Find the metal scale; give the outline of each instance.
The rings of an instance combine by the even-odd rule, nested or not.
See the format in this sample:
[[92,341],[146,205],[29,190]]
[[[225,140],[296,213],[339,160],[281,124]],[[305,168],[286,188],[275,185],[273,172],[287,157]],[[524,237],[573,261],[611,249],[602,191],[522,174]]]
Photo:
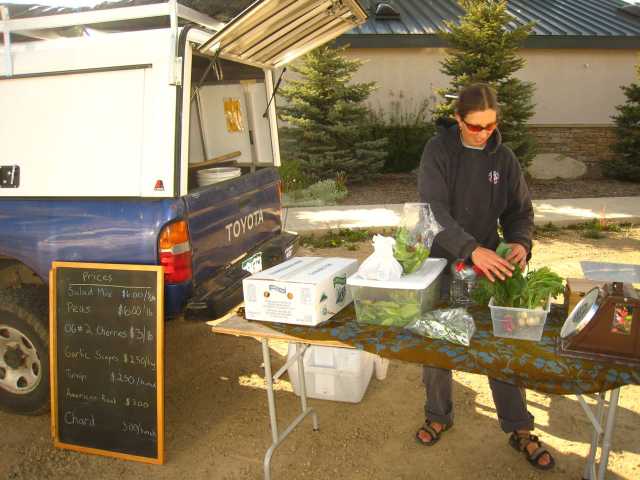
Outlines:
[[[557,348],[559,355],[609,362],[622,363],[640,366],[640,297],[630,283],[615,282],[605,284],[603,288],[595,287],[582,298],[571,312],[561,330]],[[597,404],[595,413],[585,401],[582,395],[575,395],[592,424],[593,430],[590,449],[582,478],[590,480],[604,480],[607,468],[612,441],[620,392],[620,387],[611,390],[605,416],[605,397],[607,392],[596,393]],[[596,462],[596,453],[600,446],[600,458],[598,466]]]
[[605,285],[602,289],[597,287],[589,291],[574,308],[563,325],[561,332],[558,351],[560,355],[610,362],[640,365],[640,296],[630,283],[612,282]]

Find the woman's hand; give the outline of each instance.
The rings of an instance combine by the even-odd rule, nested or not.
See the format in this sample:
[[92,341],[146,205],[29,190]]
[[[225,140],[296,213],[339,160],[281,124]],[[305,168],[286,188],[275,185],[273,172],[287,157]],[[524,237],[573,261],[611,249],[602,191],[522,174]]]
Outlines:
[[525,247],[518,243],[510,243],[508,244],[511,249],[510,253],[507,255],[506,260],[513,264],[518,264],[523,272],[526,266],[527,251]]
[[472,261],[483,273],[489,281],[494,282],[495,278],[494,275],[501,280],[505,280],[506,276],[511,277],[514,266],[506,259],[504,259],[497,254],[493,250],[482,247],[476,247],[471,256]]

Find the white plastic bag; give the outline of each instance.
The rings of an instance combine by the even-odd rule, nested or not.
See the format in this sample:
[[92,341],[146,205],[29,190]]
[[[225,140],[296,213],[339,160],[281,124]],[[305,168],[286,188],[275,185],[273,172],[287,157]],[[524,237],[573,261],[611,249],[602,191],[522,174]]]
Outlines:
[[364,260],[357,272],[361,277],[371,280],[387,281],[399,279],[402,275],[403,269],[400,263],[395,259],[393,249],[396,240],[392,237],[387,237],[380,235],[373,235],[374,253]]

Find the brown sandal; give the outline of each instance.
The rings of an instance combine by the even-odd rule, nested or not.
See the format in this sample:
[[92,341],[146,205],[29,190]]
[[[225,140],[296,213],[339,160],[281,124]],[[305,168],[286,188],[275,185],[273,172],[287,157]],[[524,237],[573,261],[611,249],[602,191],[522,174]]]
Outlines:
[[[424,423],[418,430],[415,435],[416,439],[421,445],[426,446],[431,446],[438,442],[442,433],[448,430],[453,426],[453,422],[447,424],[443,424],[443,427],[439,431],[435,429],[432,425],[433,421],[426,419]],[[420,438],[420,432],[424,431],[431,436],[431,441],[425,441]]]
[[[542,446],[538,436],[531,434],[521,434],[514,431],[509,438],[509,444],[516,450],[523,453],[528,462],[537,469],[544,470],[551,470],[555,465],[555,461],[547,449]],[[539,459],[546,453],[549,457],[550,461],[546,465],[539,463]],[[527,446],[532,443],[536,443],[539,447],[531,453],[528,452]]]

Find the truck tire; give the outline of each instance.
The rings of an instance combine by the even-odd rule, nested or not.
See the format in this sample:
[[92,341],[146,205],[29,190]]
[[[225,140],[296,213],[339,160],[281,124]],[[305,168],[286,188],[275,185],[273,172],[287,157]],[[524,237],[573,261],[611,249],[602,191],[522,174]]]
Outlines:
[[21,286],[23,287],[0,290],[0,409],[10,412],[26,415],[37,415],[47,412],[49,408],[49,353],[48,322],[48,299],[47,288],[43,286]]

